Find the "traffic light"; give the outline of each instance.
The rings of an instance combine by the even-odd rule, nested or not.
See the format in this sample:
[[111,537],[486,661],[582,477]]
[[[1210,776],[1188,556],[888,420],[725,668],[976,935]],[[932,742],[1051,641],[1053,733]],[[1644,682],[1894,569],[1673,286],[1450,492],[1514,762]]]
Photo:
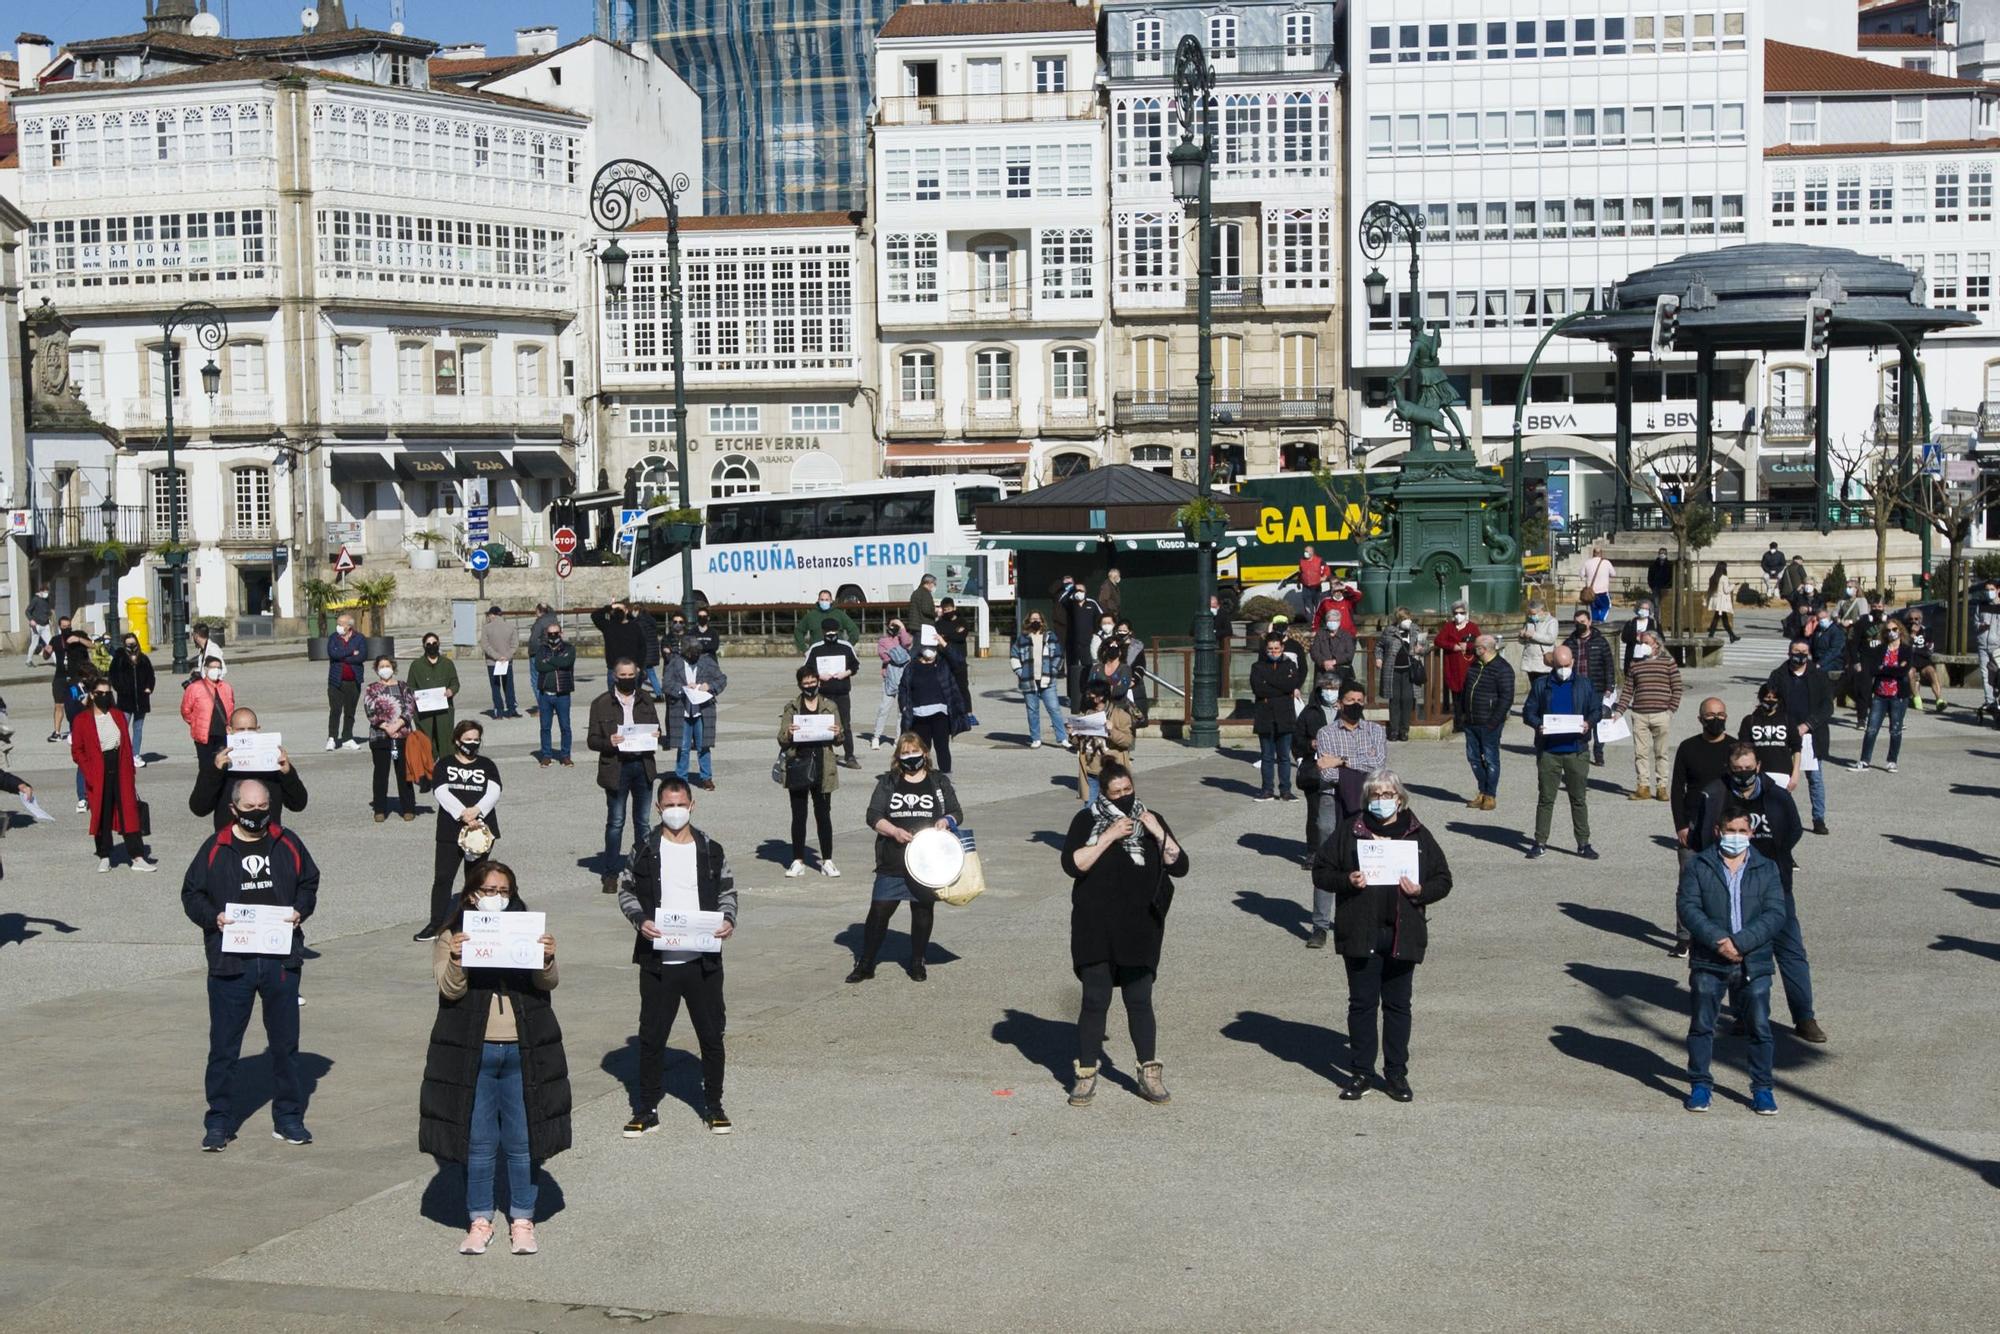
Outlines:
[[1663,356],[1673,351],[1678,334],[1679,315],[1681,299],[1677,296],[1663,294],[1657,298],[1652,334],[1651,351],[1654,356]]
[[1821,298],[1808,299],[1805,327],[1805,352],[1815,359],[1825,358],[1830,346],[1832,311],[1831,303]]

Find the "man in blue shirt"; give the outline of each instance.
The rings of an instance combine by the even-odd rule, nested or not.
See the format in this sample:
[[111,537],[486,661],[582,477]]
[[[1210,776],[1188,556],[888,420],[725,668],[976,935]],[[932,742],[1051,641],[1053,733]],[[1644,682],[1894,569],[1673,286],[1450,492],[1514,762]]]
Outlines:
[[[1527,856],[1534,859],[1545,855],[1558,785],[1567,791],[1578,855],[1593,860],[1599,856],[1590,843],[1587,796],[1590,755],[1588,738],[1602,718],[1602,694],[1575,673],[1573,652],[1568,645],[1560,645],[1549,655],[1553,670],[1535,680],[1522,711],[1523,720],[1535,733],[1538,785],[1535,837]],[[1574,730],[1579,719],[1583,730]]]

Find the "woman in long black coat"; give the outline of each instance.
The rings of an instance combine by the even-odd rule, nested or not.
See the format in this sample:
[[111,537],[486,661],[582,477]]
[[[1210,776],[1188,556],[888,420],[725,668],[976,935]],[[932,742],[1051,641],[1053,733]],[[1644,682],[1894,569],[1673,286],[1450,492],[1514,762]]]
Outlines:
[[1139,1092],[1150,1103],[1170,1101],[1155,1052],[1157,1030],[1151,995],[1174,889],[1169,880],[1187,875],[1189,860],[1162,817],[1138,803],[1130,770],[1107,760],[1099,771],[1100,795],[1074,816],[1062,850],[1061,867],[1072,879],[1071,963],[1083,986],[1076,1082],[1068,1101],[1074,1106],[1087,1106],[1094,1095],[1113,987],[1122,992],[1137,1060]]
[[[1334,893],[1334,943],[1346,966],[1349,996],[1348,1019],[1351,1076],[1339,1098],[1354,1101],[1365,1095],[1373,1083],[1380,1009],[1384,1089],[1394,1101],[1409,1102],[1414,1098],[1407,1080],[1413,975],[1427,948],[1427,906],[1447,896],[1453,883],[1450,869],[1435,838],[1408,807],[1408,793],[1397,774],[1385,768],[1368,775],[1364,784],[1362,813],[1331,832],[1314,862],[1314,887]],[[1363,839],[1415,841],[1418,861],[1418,879],[1401,876],[1396,884],[1370,883],[1360,868],[1358,846]]]
[[434,969],[440,996],[420,1096],[420,1148],[442,1160],[465,1164],[469,1230],[458,1250],[469,1255],[483,1254],[495,1233],[493,1185],[497,1157],[504,1152],[509,1178],[510,1245],[514,1254],[534,1254],[539,1249],[533,1222],[538,1195],[535,1167],[571,1146],[571,1094],[562,1037],[549,996],[557,981],[554,938],[544,933],[541,969],[464,968],[461,961],[466,911],[526,911],[511,868],[492,860],[469,865],[459,903],[434,945]]

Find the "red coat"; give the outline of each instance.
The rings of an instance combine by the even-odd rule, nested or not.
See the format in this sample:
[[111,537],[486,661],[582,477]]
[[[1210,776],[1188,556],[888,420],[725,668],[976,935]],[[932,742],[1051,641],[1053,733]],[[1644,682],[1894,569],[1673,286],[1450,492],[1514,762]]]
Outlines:
[[[94,709],[84,709],[71,723],[71,751],[73,760],[82,773],[91,818],[90,822],[92,835],[99,833],[105,807],[102,754],[95,724]],[[126,714],[114,708],[109,715],[117,726],[120,736],[116,767],[119,790],[119,803],[112,832],[121,833],[139,832],[139,810],[131,734]]]
[[1358,633],[1357,617],[1362,595],[1358,588],[1347,585],[1336,580],[1330,593],[1320,600],[1315,609],[1313,620],[1314,630],[1323,625],[1328,610],[1337,610],[1341,612],[1344,628]]
[[1482,631],[1476,622],[1469,620],[1463,630],[1448,621],[1439,629],[1433,640],[1435,646],[1444,651],[1443,664],[1445,686],[1455,693],[1465,688],[1471,659],[1470,655],[1457,652],[1461,645],[1472,645]]

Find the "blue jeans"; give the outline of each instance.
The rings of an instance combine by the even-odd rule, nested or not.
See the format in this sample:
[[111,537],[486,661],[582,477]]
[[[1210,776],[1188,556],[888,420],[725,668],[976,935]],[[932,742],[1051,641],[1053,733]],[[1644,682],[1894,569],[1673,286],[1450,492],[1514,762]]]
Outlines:
[[1788,889],[1785,894],[1787,912],[1785,927],[1773,943],[1776,961],[1794,1027],[1815,1017],[1809,965],[1793,893]]
[[[556,760],[570,759],[572,743],[570,715],[571,696],[546,694],[538,690],[536,694],[540,725],[540,748],[537,755]],[[562,742],[560,751],[551,749],[551,721],[559,723]]]
[[493,675],[489,664],[487,671],[492,697],[493,713],[497,716],[510,715],[518,712],[513,665],[509,661],[505,674],[498,676]]
[[649,666],[645,670],[642,678],[655,699],[663,698],[664,692],[655,666]]
[[494,1176],[498,1152],[505,1150],[509,1190],[509,1218],[533,1220],[539,1195],[530,1154],[520,1055],[518,1043],[486,1042],[483,1047],[472,1110],[466,1164],[466,1203],[470,1220],[494,1218]]
[[1469,726],[1465,733],[1465,753],[1480,795],[1496,797],[1500,773],[1501,753],[1500,744],[1502,728],[1488,730]]
[[1691,970],[1692,1016],[1687,1040],[1689,1080],[1696,1087],[1712,1085],[1710,1070],[1715,1028],[1725,990],[1732,993],[1735,1012],[1747,1022],[1751,1034],[1747,1055],[1752,1091],[1771,1089],[1773,1074],[1773,1041],[1769,1020],[1771,975],[1744,980],[1740,966],[1734,974],[1724,974],[1699,969]]
[[626,814],[628,801],[631,810],[635,850],[649,834],[650,786],[643,761],[628,759],[620,762],[616,787],[608,792],[604,852],[607,873],[614,873],[622,868],[621,846],[627,821]]
[[1260,772],[1262,791],[1267,794],[1275,791],[1288,796],[1291,792],[1293,777],[1291,750],[1292,736],[1288,731],[1260,736]]
[[1864,766],[1870,762],[1874,745],[1885,715],[1889,719],[1890,737],[1886,763],[1895,764],[1898,758],[1908,700],[1899,696],[1892,699],[1879,697],[1871,698],[1860,760]]
[[702,719],[698,716],[690,719],[682,719],[681,738],[678,747],[675,774],[683,779],[689,778],[689,754],[691,749],[697,753],[699,779],[704,782],[711,781],[711,745]]
[[144,752],[143,738],[146,719],[146,715],[127,715],[132,739],[132,752],[136,758],[143,758]]
[[1041,740],[1041,712],[1046,709],[1058,744],[1066,743],[1068,735],[1059,705],[1056,687],[1052,681],[1038,690],[1030,684],[1022,685],[1030,740],[1035,743]]
[[273,1123],[279,1130],[301,1124],[305,1100],[295,1061],[299,1038],[299,973],[288,966],[287,960],[273,956],[250,956],[243,959],[244,971],[236,977],[208,976],[210,1033],[205,1085],[208,1108],[204,1124],[207,1131],[232,1134],[239,1124],[233,1115],[230,1088],[254,1005],[261,997],[264,1025],[270,1053],[274,1094],[272,1102]]
[[1808,788],[1811,816],[1815,822],[1823,822],[1826,814],[1826,799],[1824,773],[1826,761],[1825,757],[1820,757],[1820,768],[1804,772],[1802,776]]
[[1101,788],[1098,777],[1094,775],[1085,775],[1086,793],[1086,805],[1095,805],[1101,794]]

